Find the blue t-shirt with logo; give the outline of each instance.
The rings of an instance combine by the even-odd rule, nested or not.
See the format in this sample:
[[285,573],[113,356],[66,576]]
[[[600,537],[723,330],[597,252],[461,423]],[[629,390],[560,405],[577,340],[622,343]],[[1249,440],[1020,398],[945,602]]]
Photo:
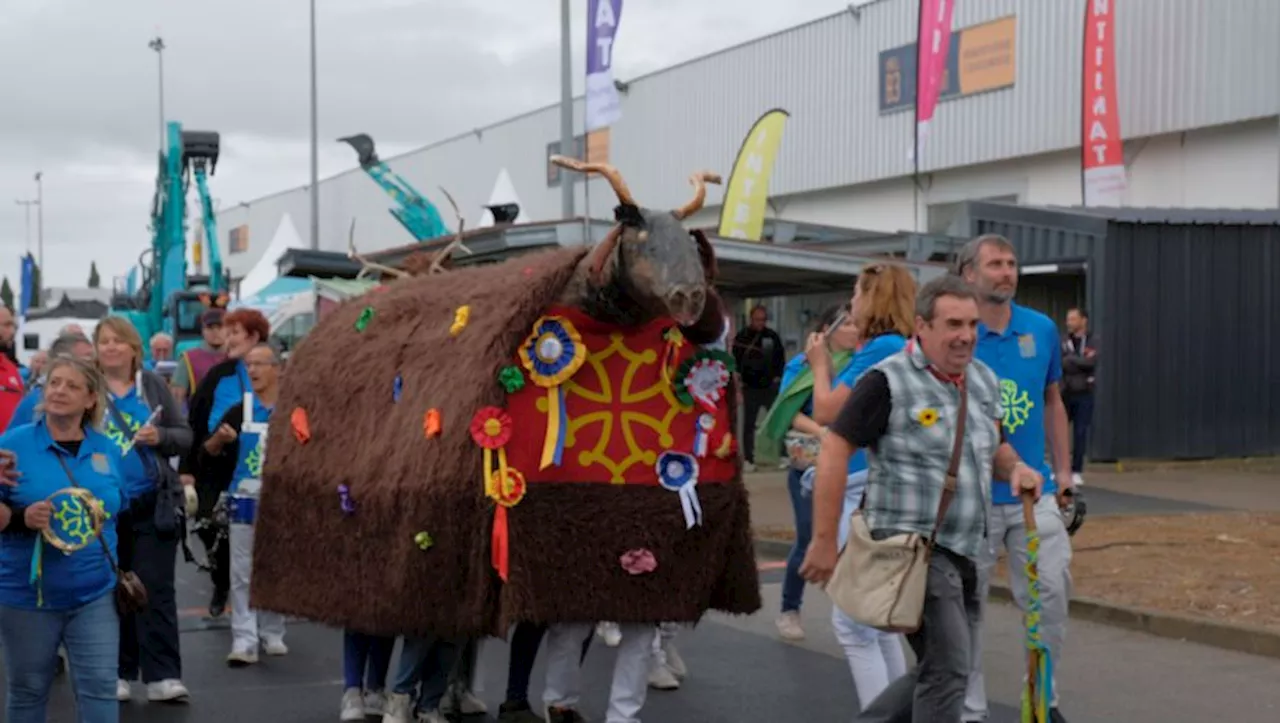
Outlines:
[[138,444],[129,444],[135,434],[146,422],[152,412],[140,395],[136,384],[125,394],[120,396],[110,395],[110,400],[119,413],[126,428],[121,430],[109,407],[104,417],[104,432],[117,448],[117,459],[129,499],[133,500],[155,489],[157,482],[154,450]]
[[[77,485],[86,489],[101,502],[109,517],[103,527],[102,535],[112,556],[116,555],[116,518],[125,502],[116,446],[104,435],[87,427],[77,454],[71,455],[52,438],[42,419],[32,424],[23,425],[0,436],[0,448],[14,452],[20,477],[15,487],[0,485],[0,502],[14,508],[24,508],[48,498],[59,490],[73,485],[57,458],[63,457]],[[0,606],[32,610],[37,609],[57,611],[75,609],[98,599],[114,590],[116,578],[100,544],[95,542],[67,555],[42,541],[40,590],[31,580],[33,553],[38,538],[35,533],[0,533]],[[39,592],[43,593],[43,605],[39,604]]]
[[[1047,315],[1012,303],[1010,321],[1003,333],[998,333],[979,323],[975,357],[990,367],[1000,380],[1001,402],[1004,414],[1003,425],[1007,440],[1025,463],[1036,469],[1045,477],[1043,494],[1053,494],[1057,488],[1046,455],[1046,433],[1044,417],[1045,388],[1059,382],[1062,376],[1061,350],[1057,327]],[[992,488],[993,504],[1016,504],[1020,501],[1013,495],[1008,481],[994,480]]]

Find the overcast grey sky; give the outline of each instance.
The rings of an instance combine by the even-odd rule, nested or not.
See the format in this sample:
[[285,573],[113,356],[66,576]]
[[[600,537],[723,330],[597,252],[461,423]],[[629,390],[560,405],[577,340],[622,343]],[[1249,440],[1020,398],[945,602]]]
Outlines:
[[[34,172],[44,172],[46,286],[83,286],[95,259],[106,287],[150,245],[148,227],[159,137],[157,57],[146,45],[159,31],[168,47],[164,54],[166,116],[190,128],[220,131],[223,155],[212,184],[214,197],[226,206],[307,183],[309,170],[308,0],[220,0],[212,2],[157,0],[0,0],[0,269],[17,291],[19,260],[25,249],[24,210],[15,200],[35,198]],[[386,157],[553,102],[559,98],[559,1],[544,0],[318,0],[320,174],[324,177],[354,166],[351,150],[328,141],[353,132],[370,132]],[[841,10],[848,0],[626,0],[615,52],[615,77],[629,78]],[[581,93],[586,0],[574,0],[574,75]],[[33,208],[30,241],[35,248],[36,224]]]

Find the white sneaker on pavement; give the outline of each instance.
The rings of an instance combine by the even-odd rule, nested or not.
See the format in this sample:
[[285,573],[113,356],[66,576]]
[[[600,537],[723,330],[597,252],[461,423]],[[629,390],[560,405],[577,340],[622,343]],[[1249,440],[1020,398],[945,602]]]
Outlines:
[[667,666],[655,660],[651,665],[648,678],[648,685],[652,688],[659,690],[674,690],[679,689],[681,684],[679,680]]
[[126,702],[131,700],[131,687],[129,682],[122,679],[118,679],[117,684],[117,700],[121,702]]
[[794,611],[788,611],[779,616],[776,623],[780,635],[784,640],[793,641],[799,641],[805,639],[805,633],[801,625],[799,612]]
[[1079,473],[1072,473],[1072,482],[1074,486],[1079,487],[1084,486],[1084,481],[1082,475]]
[[258,663],[258,655],[256,651],[240,650],[233,649],[226,659],[227,664],[232,667],[243,667]]
[[289,650],[286,644],[279,638],[274,640],[264,640],[263,645],[264,652],[269,656],[274,656],[276,657],[288,655]]
[[688,670],[686,665],[672,641],[665,641],[662,646],[662,656],[665,660],[665,665],[677,679],[682,680],[688,675]]
[[[456,689],[450,689],[442,699],[439,708],[440,712],[445,715],[449,715],[455,712],[465,716],[483,714],[488,712],[487,705],[470,690],[457,691]],[[454,706],[455,697],[457,701],[456,710]]]
[[365,691],[363,695],[363,708],[366,716],[379,716],[383,715],[386,705],[386,696],[383,690],[375,690],[371,691]]
[[387,696],[382,719],[382,723],[409,723],[412,715],[413,700],[409,694],[392,693]]
[[340,721],[349,722],[363,721],[366,716],[363,694],[361,688],[345,688],[341,701],[340,708]]
[[147,697],[150,702],[185,702],[190,695],[188,690],[180,680],[174,679],[167,679],[147,684]]
[[440,710],[433,710],[435,711],[423,712],[418,715],[417,720],[422,723],[449,723],[448,719],[442,714]]

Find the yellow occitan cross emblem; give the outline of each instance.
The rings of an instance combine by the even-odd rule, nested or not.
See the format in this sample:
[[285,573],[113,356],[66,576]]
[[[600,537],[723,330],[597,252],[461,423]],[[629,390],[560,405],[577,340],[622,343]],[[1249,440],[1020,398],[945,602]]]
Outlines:
[[[683,411],[689,411],[675,397],[673,387],[658,374],[653,375],[654,383],[642,389],[633,389],[637,374],[649,366],[660,363],[658,351],[651,349],[637,352],[629,348],[622,333],[610,334],[610,344],[602,350],[589,350],[584,364],[594,370],[594,374],[578,374],[564,383],[566,397],[575,395],[601,405],[615,404],[615,399],[623,405],[639,404],[660,395],[668,401],[666,414],[660,419],[635,411],[623,410],[615,416],[609,411],[598,411],[571,417],[566,433],[565,450],[575,449],[577,433],[588,425],[599,424],[599,435],[593,448],[578,451],[578,464],[585,468],[598,463],[609,471],[611,483],[623,484],[625,472],[636,464],[651,466],[657,463],[656,450],[642,448],[636,438],[634,425],[647,426],[658,433],[660,448],[667,448],[675,443],[670,431],[671,422]],[[605,360],[616,353],[627,361],[626,370],[616,389],[604,366]],[[606,452],[615,432],[623,436],[628,453],[624,459],[611,459]],[[581,384],[593,376],[600,389],[589,389]],[[536,401],[538,411],[547,412],[547,402],[544,397]]]
[[1020,390],[1015,381],[1004,379],[1000,381],[1001,397],[1001,405],[1003,409],[1003,423],[1007,433],[1011,434],[1028,421],[1031,412],[1036,406],[1030,397],[1028,391]]

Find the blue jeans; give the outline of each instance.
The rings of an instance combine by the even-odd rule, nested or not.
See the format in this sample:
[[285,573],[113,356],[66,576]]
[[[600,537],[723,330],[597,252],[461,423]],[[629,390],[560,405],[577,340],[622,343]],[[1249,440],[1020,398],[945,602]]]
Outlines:
[[392,693],[412,695],[416,690],[418,694],[416,709],[421,712],[437,711],[448,688],[449,677],[456,663],[462,647],[456,640],[434,636],[420,637],[404,636],[392,689]]
[[0,607],[0,638],[7,675],[7,700],[5,720],[9,723],[46,723],[49,694],[55,675],[59,645],[65,645],[70,666],[70,675],[77,705],[77,723],[118,723],[120,715],[116,695],[117,667],[120,643],[119,622],[112,592],[77,609],[54,611]]
[[344,630],[344,683],[346,688],[362,688],[369,691],[384,691],[395,644],[395,637],[382,637],[369,635],[349,630]]
[[786,612],[799,611],[802,603],[805,582],[800,576],[799,571],[811,539],[812,527],[812,497],[802,493],[801,483],[802,471],[791,467],[788,471],[787,484],[794,515],[795,539],[787,561],[782,590],[781,611]]

